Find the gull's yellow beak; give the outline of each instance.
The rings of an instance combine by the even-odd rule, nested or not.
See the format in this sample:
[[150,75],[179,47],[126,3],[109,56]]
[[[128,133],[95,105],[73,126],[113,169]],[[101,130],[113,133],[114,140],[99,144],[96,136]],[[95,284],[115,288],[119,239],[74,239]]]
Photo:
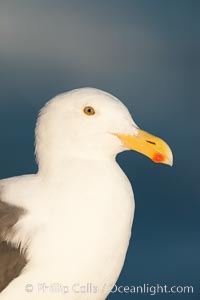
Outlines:
[[169,146],[161,139],[142,130],[138,129],[138,133],[137,136],[119,134],[115,134],[123,143],[123,144],[126,148],[134,150],[141,153],[145,155],[155,162],[156,163],[162,163],[167,164],[171,166],[173,165],[173,157],[172,152]]

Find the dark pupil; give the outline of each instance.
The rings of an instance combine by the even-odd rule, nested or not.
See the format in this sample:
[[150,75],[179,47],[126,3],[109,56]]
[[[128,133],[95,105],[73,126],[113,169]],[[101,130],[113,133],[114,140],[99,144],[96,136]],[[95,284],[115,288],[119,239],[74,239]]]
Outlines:
[[92,113],[92,109],[90,108],[88,108],[87,111],[88,113]]

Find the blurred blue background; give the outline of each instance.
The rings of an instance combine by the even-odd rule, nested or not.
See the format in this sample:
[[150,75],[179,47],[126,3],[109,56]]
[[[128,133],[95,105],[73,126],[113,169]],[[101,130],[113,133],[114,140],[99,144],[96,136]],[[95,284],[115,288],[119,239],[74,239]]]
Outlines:
[[[61,92],[79,87],[90,86],[106,90],[121,99],[128,107],[136,122],[140,127],[165,139],[174,151],[174,168],[154,164],[144,156],[133,152],[119,154],[118,160],[133,185],[136,201],[136,211],[133,229],[133,233],[124,268],[117,284],[125,285],[150,284],[193,285],[195,289],[194,295],[168,295],[160,294],[154,297],[161,299],[200,299],[200,215],[199,154],[200,142],[199,138],[200,92],[200,1],[190,0],[123,0],[90,0],[58,1],[1,0],[0,7],[0,116],[1,139],[0,178],[36,172],[37,168],[34,159],[34,127],[38,111],[46,101]],[[150,299],[150,295],[117,294],[110,295],[108,299]]]

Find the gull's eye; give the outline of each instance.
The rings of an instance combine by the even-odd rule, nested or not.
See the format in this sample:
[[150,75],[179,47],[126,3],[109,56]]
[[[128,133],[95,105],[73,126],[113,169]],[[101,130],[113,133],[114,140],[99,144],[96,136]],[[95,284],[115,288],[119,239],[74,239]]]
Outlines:
[[83,108],[83,112],[87,115],[90,116],[95,115],[95,109],[94,108],[90,106],[87,106]]

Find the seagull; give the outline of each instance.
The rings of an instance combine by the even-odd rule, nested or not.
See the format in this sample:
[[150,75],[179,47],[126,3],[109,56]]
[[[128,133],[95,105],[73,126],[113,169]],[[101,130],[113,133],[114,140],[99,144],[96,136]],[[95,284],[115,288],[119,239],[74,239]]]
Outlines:
[[94,88],[80,88],[59,95],[48,102],[40,112],[36,125],[35,136],[35,151],[38,168],[37,174],[14,177],[0,180],[0,300],[9,300],[17,298],[24,300],[62,299],[66,300],[87,299],[104,300],[109,294],[116,282],[123,266],[130,238],[134,214],[134,197],[131,185],[116,161],[116,154],[126,150],[134,150],[145,155],[155,162],[172,165],[173,161],[172,153],[169,147],[163,140],[140,129],[134,121],[125,105],[115,97],[108,93]]

